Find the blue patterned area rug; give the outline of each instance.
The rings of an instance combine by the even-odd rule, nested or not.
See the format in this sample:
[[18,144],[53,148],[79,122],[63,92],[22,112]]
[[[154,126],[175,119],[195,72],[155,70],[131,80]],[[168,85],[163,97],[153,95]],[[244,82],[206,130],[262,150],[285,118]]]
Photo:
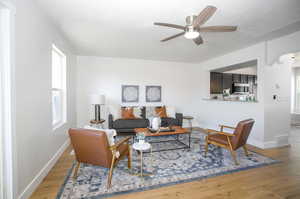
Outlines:
[[[210,145],[208,154],[204,158],[204,134],[196,133],[193,137],[191,143],[191,149],[184,149],[168,151],[156,152],[152,154],[148,153],[144,155],[144,173],[152,174],[143,178],[130,174],[138,172],[140,163],[139,156],[135,150],[132,154],[132,170],[128,170],[127,165],[127,159],[122,160],[114,170],[112,181],[112,187],[109,189],[106,188],[107,183],[108,169],[90,165],[82,164],[79,170],[77,180],[72,179],[72,172],[73,168],[71,168],[62,187],[57,196],[57,199],[94,199],[107,198],[118,194],[122,194],[158,188],[165,186],[177,184],[230,173],[259,167],[280,162],[250,151],[250,157],[246,157],[243,150],[238,150],[237,154],[239,165],[234,164],[231,157],[230,152],[221,148]],[[180,143],[172,142],[165,142],[152,145],[153,149],[174,147]],[[187,141],[186,137],[182,136],[181,139]],[[170,139],[170,137],[166,137],[161,139]]]

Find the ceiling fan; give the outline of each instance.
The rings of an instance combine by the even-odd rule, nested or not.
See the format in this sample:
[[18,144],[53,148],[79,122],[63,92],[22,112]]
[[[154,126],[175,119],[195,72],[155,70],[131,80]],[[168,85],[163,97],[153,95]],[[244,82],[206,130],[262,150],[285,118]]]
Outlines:
[[203,40],[201,36],[200,37],[200,32],[232,32],[237,30],[237,26],[210,26],[202,27],[202,25],[206,23],[214,14],[216,12],[217,8],[213,6],[208,6],[200,12],[198,16],[194,15],[188,16],[186,18],[186,26],[177,25],[175,24],[163,23],[155,22],[154,25],[169,27],[182,30],[184,31],[174,35],[161,40],[161,42],[164,42],[175,38],[184,35],[185,38],[189,39],[193,39],[193,40],[197,46],[198,45],[203,44]]

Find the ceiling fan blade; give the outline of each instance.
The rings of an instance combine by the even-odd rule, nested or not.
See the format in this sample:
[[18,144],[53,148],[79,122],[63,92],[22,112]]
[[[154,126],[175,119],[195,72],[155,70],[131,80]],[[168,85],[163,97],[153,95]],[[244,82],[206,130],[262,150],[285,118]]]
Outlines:
[[206,8],[201,11],[194,21],[193,24],[194,27],[199,26],[203,24],[216,12],[217,8],[213,6],[207,6]]
[[154,25],[162,26],[174,28],[178,29],[185,30],[185,27],[180,25],[165,23],[163,23],[155,22]]
[[237,26],[208,26],[206,27],[200,27],[199,30],[201,32],[232,32],[237,30]]
[[185,32],[180,32],[182,33],[179,33],[175,35],[168,37],[160,41],[163,42],[164,42],[175,38],[181,36],[185,34]]
[[196,37],[198,38],[193,39],[193,40],[197,46],[198,45],[203,44],[203,40],[201,36]]

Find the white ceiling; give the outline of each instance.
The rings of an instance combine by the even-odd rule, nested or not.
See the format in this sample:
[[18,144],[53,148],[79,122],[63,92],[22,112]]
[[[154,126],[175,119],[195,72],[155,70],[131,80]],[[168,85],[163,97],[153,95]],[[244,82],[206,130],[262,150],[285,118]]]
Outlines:
[[[64,0],[36,0],[45,12],[49,16],[76,48],[78,55],[121,57],[158,60],[192,62],[199,62],[246,46],[263,40],[272,38],[300,30],[300,0],[183,0]],[[180,30],[169,28],[154,26],[152,22],[164,22],[184,25],[186,15],[197,14],[208,5],[212,5],[218,8],[217,13],[204,25],[238,25],[238,31],[233,33],[201,33],[204,40],[204,45],[196,46],[193,42],[182,37],[163,43],[160,42],[161,39],[180,32]]]

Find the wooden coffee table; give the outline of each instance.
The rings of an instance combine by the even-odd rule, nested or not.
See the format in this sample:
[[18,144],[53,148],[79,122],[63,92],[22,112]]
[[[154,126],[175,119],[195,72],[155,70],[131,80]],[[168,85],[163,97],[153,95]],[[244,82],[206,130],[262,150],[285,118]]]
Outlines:
[[[166,136],[175,135],[176,137],[175,139],[171,140],[153,141],[149,142],[152,143],[173,142],[181,143],[180,144],[184,147],[180,147],[168,149],[153,150],[152,152],[166,151],[170,150],[185,149],[190,149],[191,137],[191,133],[187,128],[183,128],[179,126],[174,126],[171,128],[175,130],[176,131],[172,131],[156,132],[152,133],[148,128],[135,128],[134,131],[136,134],[144,132],[146,137],[153,137]],[[179,135],[187,135],[188,137],[188,143],[184,143],[184,142],[180,140]]]

